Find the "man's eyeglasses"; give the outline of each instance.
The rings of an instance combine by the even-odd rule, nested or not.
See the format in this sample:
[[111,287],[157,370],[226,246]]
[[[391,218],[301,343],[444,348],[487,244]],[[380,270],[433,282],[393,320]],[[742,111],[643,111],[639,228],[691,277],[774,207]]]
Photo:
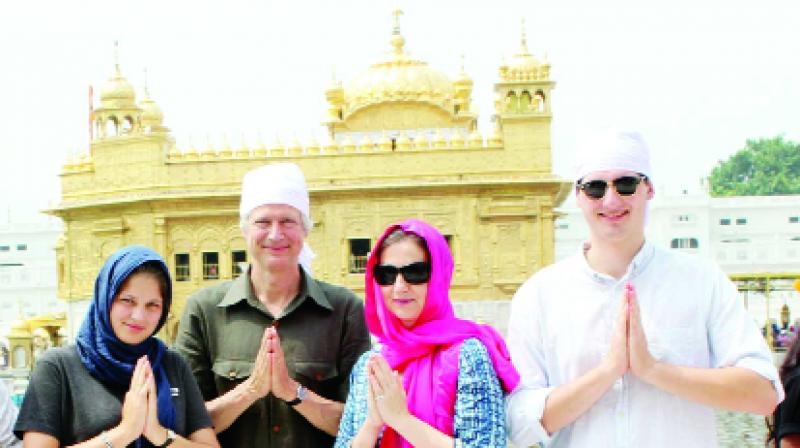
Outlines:
[[404,266],[399,267],[391,265],[381,264],[374,267],[373,272],[375,280],[380,286],[389,286],[395,284],[398,273],[402,275],[406,283],[416,285],[425,283],[429,280],[431,271],[430,263],[426,262],[415,262]]
[[635,193],[639,184],[647,177],[643,175],[629,176],[620,177],[611,181],[601,180],[594,180],[578,183],[577,188],[583,191],[588,197],[595,199],[601,199],[605,196],[609,183],[613,185],[619,195],[624,196],[629,196]]

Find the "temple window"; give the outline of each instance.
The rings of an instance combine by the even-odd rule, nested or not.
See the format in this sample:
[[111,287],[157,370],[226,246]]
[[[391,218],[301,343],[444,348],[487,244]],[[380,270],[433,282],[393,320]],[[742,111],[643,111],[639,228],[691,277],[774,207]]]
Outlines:
[[231,255],[232,279],[237,277],[244,272],[245,265],[246,261],[246,252],[243,250],[232,250]]
[[203,280],[214,280],[219,279],[219,254],[216,252],[202,252],[203,270]]
[[369,239],[359,238],[349,239],[349,273],[365,273],[367,260],[371,247],[371,243]]
[[179,253],[175,255],[175,281],[190,281],[190,257],[188,253]]

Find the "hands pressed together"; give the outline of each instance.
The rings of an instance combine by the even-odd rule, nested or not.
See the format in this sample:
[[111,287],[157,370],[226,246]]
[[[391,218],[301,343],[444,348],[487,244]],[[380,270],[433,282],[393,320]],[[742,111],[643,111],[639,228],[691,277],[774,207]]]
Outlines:
[[125,396],[122,411],[122,418],[119,427],[126,438],[132,441],[142,436],[153,444],[157,446],[163,443],[167,436],[167,429],[162,426],[158,418],[157,390],[152,368],[146,355],[139,358],[133,372],[129,389]]
[[611,345],[604,362],[610,369],[615,377],[619,377],[630,371],[635,375],[646,381],[653,368],[658,363],[649,351],[646,336],[642,327],[640,309],[633,284],[626,283],[616,323],[611,339]]
[[296,397],[298,384],[289,376],[283,351],[280,342],[280,338],[275,327],[270,326],[264,331],[252,374],[248,379],[248,389],[256,393],[259,398],[264,397],[271,393],[278,398],[285,401],[290,401]]
[[401,377],[397,372],[392,370],[386,360],[379,354],[372,354],[366,365],[369,383],[368,392],[368,414],[365,424],[369,425],[378,430],[385,424],[391,427],[397,427],[400,420],[410,415],[407,406],[407,400]]

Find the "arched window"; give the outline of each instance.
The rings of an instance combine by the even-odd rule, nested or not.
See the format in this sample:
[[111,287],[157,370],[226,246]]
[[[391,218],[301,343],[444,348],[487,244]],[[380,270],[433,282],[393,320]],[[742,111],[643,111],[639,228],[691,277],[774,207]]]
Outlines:
[[519,102],[516,93],[512,91],[509,91],[506,97],[505,102],[506,103],[505,108],[506,112],[519,112]]
[[119,124],[115,116],[112,116],[107,119],[105,126],[105,136],[109,137],[118,136]]
[[519,103],[519,111],[522,113],[528,113],[532,111],[532,99],[530,93],[524,90],[520,96]]
[[123,134],[127,134],[131,132],[133,128],[133,120],[130,116],[126,116],[123,121],[122,126],[122,132]]
[[544,92],[541,90],[537,90],[534,96],[534,109],[538,112],[544,112],[546,109],[545,105],[546,99]]
[[19,369],[27,367],[27,353],[24,347],[20,346],[16,346],[13,353],[13,361],[12,363],[13,367]]

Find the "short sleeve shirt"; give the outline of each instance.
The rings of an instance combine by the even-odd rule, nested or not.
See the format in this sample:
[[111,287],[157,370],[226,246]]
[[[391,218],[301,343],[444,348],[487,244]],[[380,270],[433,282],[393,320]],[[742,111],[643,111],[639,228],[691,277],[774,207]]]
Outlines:
[[[188,361],[205,399],[209,401],[226,393],[250,376],[265,328],[272,325],[277,328],[290,376],[320,396],[343,403],[347,396],[350,371],[360,355],[369,349],[370,342],[363,311],[363,302],[349,290],[314,279],[301,269],[300,292],[279,316],[273,316],[255,296],[247,272],[234,280],[200,290],[189,298],[179,326],[175,347]],[[334,438],[315,427],[294,409],[270,394],[256,402],[241,414],[228,429],[218,434],[222,447],[316,447],[333,446]]]
[[[103,383],[92,376],[82,363],[75,345],[49,350],[38,360],[26,392],[14,430],[18,437],[22,438],[25,432],[32,431],[48,434],[59,440],[61,446],[68,446],[88,440],[117,425],[121,420],[121,410],[128,387]],[[172,398],[176,411],[176,433],[186,437],[198,430],[212,426],[203,400],[189,368],[180,355],[168,349],[162,361],[171,387]],[[144,440],[144,447],[153,446]]]

